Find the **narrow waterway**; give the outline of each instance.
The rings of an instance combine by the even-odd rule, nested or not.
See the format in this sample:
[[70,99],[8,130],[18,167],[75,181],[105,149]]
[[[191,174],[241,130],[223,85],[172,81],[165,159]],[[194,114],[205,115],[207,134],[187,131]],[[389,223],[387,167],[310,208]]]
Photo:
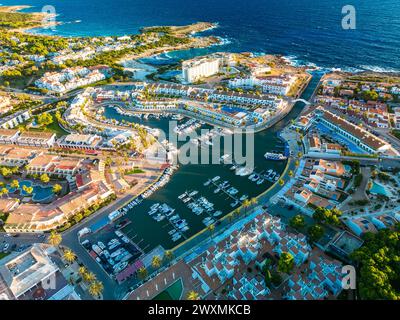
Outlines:
[[[172,176],[170,181],[164,188],[160,189],[138,206],[129,211],[125,217],[133,222],[126,226],[123,231],[145,251],[149,251],[158,245],[162,245],[166,250],[175,246],[184,239],[183,237],[174,243],[168,233],[173,228],[166,219],[157,223],[148,213],[152,205],[156,203],[165,203],[176,210],[174,214],[179,214],[181,218],[187,220],[190,229],[184,233],[187,238],[206,227],[201,221],[209,215],[205,212],[199,215],[195,214],[177,197],[186,191],[198,191],[196,198],[202,196],[214,204],[214,213],[217,209],[223,212],[217,219],[221,218],[235,208],[230,205],[235,201],[222,192],[214,193],[216,187],[212,185],[203,186],[207,180],[216,176],[221,176],[219,182],[228,181],[231,186],[239,190],[236,198],[246,194],[251,198],[257,196],[271,186],[272,182],[266,181],[260,185],[249,180],[247,175],[243,177],[235,175],[235,171],[230,169],[231,165],[201,164],[188,164],[180,166],[178,171]],[[254,139],[254,158],[255,172],[260,173],[271,169],[280,174],[285,169],[286,161],[274,161],[265,159],[264,154],[268,151],[284,151],[285,144],[278,136],[280,130],[286,126],[290,120],[296,118],[304,107],[304,103],[296,103],[291,112],[281,121],[269,129],[255,134]],[[160,120],[152,119],[145,120],[118,114],[113,108],[106,108],[104,115],[110,119],[122,120],[141,123],[153,128],[158,128],[168,133],[169,120],[162,118]],[[307,100],[310,97],[322,74],[315,74],[309,85],[301,97]],[[224,144],[222,142],[220,154],[224,154],[223,148]],[[207,124],[201,128],[211,128]],[[286,209],[282,208],[282,215]],[[188,121],[186,117],[182,122]],[[292,212],[286,212],[289,216]]]

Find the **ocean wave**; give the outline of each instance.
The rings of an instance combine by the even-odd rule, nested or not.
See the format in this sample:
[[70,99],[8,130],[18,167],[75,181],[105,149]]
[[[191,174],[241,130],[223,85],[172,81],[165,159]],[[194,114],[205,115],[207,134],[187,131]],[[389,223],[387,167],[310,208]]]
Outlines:
[[216,38],[220,41],[219,42],[211,45],[212,46],[222,46],[227,45],[232,43],[232,41],[230,39],[221,37],[219,36],[214,37]]
[[321,67],[316,64],[312,62],[302,60],[297,57],[298,56],[292,55],[288,55],[290,56],[284,56],[282,57],[286,62],[292,66],[297,67],[304,67],[308,70],[319,70],[323,68]]
[[356,73],[361,72],[366,70],[365,68],[361,68],[345,66],[332,67],[324,66],[320,66],[312,62],[306,61],[303,60],[294,55],[290,55],[286,56],[281,57],[288,63],[292,66],[297,67],[305,67],[307,71],[315,71],[323,73],[339,72]]
[[400,73],[400,70],[391,68],[376,66],[365,65],[361,65],[360,68],[362,68],[362,71],[370,71],[382,73]]
[[359,68],[353,67],[332,67],[328,68],[322,68],[328,72],[341,72],[352,73],[356,73],[364,71],[364,70]]
[[296,67],[299,66],[299,61],[297,57],[298,56],[290,55],[288,56],[283,56],[282,59],[286,61],[286,62],[292,66]]

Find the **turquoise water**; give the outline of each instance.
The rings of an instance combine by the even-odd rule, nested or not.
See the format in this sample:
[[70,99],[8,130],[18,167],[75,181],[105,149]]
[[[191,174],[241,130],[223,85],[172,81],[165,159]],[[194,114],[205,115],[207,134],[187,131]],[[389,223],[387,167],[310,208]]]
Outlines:
[[370,190],[369,189],[370,193],[375,194],[383,195],[388,197],[392,196],[392,193],[384,186],[377,182],[373,182],[373,184]]
[[[228,180],[230,184],[239,190],[239,195],[248,194],[249,198],[257,196],[266,190],[272,183],[268,182],[258,185],[246,178],[237,176],[225,165],[188,164],[180,166],[179,170],[175,172],[168,184],[148,198],[140,205],[130,210],[126,217],[133,222],[122,230],[135,242],[140,242],[140,246],[144,251],[148,251],[160,244],[166,249],[170,249],[179,243],[183,238],[173,243],[168,233],[171,229],[167,221],[155,222],[147,213],[154,203],[165,203],[174,208],[179,215],[188,221],[190,229],[186,234],[187,238],[205,228],[202,222],[206,215],[197,216],[189,209],[177,197],[187,190],[198,190],[200,195],[205,197],[215,205],[215,209],[223,212],[220,218],[233,210],[230,205],[232,201],[221,193],[214,194],[215,187],[207,187],[203,185],[206,180],[217,175],[221,177],[220,181]],[[281,174],[286,164],[284,161],[269,161],[264,158],[265,152],[274,150],[283,152],[285,145],[277,135],[291,120],[297,116],[304,106],[302,103],[297,103],[287,117],[271,128],[255,134],[254,139],[254,153],[255,171],[259,172],[271,169]],[[106,118],[136,122],[168,132],[168,120],[164,118],[159,120],[151,119],[146,120],[120,115],[113,108],[106,108],[105,114]],[[308,100],[319,80],[319,73],[315,75],[302,97]]]
[[[50,186],[46,187],[35,184],[33,185],[32,200],[35,202],[41,202],[46,200],[52,197],[53,195],[52,186]],[[23,190],[23,186],[30,187],[32,187],[32,181],[26,180],[19,182],[19,190],[21,195],[24,196],[28,196],[30,195]],[[9,191],[9,193],[13,193],[17,190],[15,188],[11,188],[10,185],[6,186]]]
[[358,154],[366,154],[368,153],[346,137],[337,132],[334,132],[333,130],[321,123],[318,123],[316,127],[320,133],[324,133],[328,135],[330,135],[342,145],[347,147],[350,152]]

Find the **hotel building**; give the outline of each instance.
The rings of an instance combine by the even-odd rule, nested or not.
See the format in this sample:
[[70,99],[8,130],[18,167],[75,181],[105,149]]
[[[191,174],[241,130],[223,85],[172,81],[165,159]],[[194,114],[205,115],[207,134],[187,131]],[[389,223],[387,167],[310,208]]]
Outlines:
[[182,76],[185,82],[192,83],[204,77],[208,77],[218,73],[220,71],[222,64],[222,59],[218,57],[202,57],[184,61],[182,64]]
[[76,149],[87,150],[96,150],[102,140],[101,136],[94,135],[74,134],[70,134],[61,138],[57,141],[57,145],[62,148]]
[[21,133],[19,137],[15,140],[17,145],[26,146],[38,147],[49,148],[53,147],[56,139],[56,135],[55,133],[47,132],[38,132],[26,131]]
[[362,149],[369,153],[375,154],[378,153],[384,153],[392,149],[391,145],[385,141],[379,138],[360,127],[355,125],[333,113],[321,107],[318,107],[315,112],[321,122],[329,128],[340,134],[348,139],[352,141]]
[[30,119],[31,117],[30,113],[27,109],[27,111],[19,111],[1,119],[0,120],[0,128],[6,129],[10,129],[14,128]]
[[54,247],[42,244],[32,244],[34,245],[20,253],[15,252],[0,260],[0,300],[81,300],[76,293],[73,286],[65,279],[57,265],[52,261],[51,256],[55,251]]

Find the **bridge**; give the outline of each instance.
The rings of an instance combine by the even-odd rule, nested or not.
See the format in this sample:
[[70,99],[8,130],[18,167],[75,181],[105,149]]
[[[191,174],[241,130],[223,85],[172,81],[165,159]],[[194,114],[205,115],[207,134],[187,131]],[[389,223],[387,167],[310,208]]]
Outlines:
[[308,105],[312,104],[310,102],[304,99],[297,99],[292,101],[293,103],[300,102],[304,103],[304,104]]

